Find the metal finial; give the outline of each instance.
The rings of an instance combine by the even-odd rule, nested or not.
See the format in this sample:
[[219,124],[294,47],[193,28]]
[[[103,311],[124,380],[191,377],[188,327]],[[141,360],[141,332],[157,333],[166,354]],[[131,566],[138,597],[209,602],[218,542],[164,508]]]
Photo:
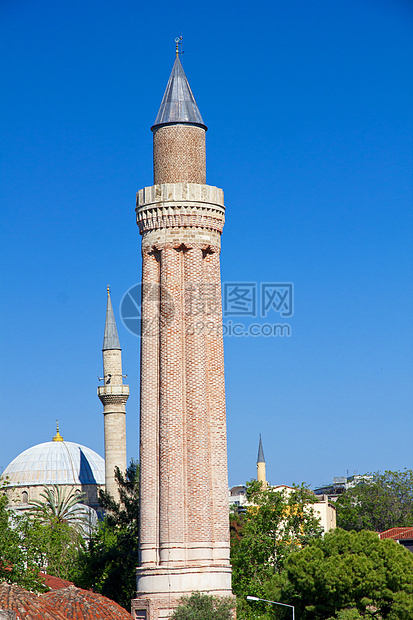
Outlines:
[[53,438],[53,441],[63,441],[63,437],[60,435],[59,428],[59,423],[57,419],[56,421],[56,434]]
[[179,47],[180,44],[182,47],[182,41],[183,37],[181,36],[175,38],[176,48],[176,57],[178,57],[180,53],[181,55],[182,53],[182,49],[180,52]]
[[109,296],[110,292],[110,287],[111,286],[107,285],[107,293]]

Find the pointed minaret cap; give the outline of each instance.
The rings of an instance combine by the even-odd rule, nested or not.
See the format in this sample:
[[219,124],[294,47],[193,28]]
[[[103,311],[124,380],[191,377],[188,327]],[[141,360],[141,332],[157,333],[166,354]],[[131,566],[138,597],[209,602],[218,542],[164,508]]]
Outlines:
[[265,463],[265,459],[263,449],[261,437],[261,435],[260,433],[259,446],[257,459],[257,463]]
[[154,125],[150,128],[153,129],[159,126],[171,124],[186,124],[197,125],[207,130],[197,105],[177,52],[176,57],[162,101]]
[[110,289],[107,285],[107,304],[106,317],[104,337],[102,350],[121,350],[118,335],[115,319],[111,302],[110,293]]

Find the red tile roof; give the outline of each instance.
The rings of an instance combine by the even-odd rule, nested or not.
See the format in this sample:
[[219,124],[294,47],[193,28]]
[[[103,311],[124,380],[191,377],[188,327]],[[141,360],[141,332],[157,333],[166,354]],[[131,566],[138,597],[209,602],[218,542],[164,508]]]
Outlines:
[[[39,577],[49,589],[54,590],[70,586],[75,584],[74,583],[48,574],[40,570]],[[4,566],[3,569],[11,572],[13,566]]]
[[46,593],[40,596],[51,605],[54,609],[58,610],[69,620],[133,620],[132,616],[123,608],[113,601],[99,594],[72,586]]
[[392,528],[380,533],[380,539],[392,539],[396,540],[409,539],[413,539],[413,527],[399,527],[397,528]]
[[55,590],[67,587],[71,585],[75,585],[72,582],[41,572],[40,577],[47,587],[52,590]]
[[0,585],[0,609],[15,611],[18,620],[67,620],[65,616],[52,607],[49,603],[40,596],[34,593],[28,592],[16,585],[3,582]]

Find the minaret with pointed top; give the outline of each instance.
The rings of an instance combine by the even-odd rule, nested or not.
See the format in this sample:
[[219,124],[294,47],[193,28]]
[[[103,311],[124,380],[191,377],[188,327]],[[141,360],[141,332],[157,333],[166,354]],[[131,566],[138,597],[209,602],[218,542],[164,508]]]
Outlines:
[[201,116],[177,53],[176,57],[160,108],[152,129],[153,137],[154,185],[182,182],[202,184],[206,184],[206,166],[205,133],[207,129]]
[[105,490],[118,500],[118,490],[114,474],[116,465],[124,473],[126,469],[126,438],[125,405],[129,395],[129,385],[123,385],[121,350],[111,300],[109,287],[107,287],[107,309],[102,353],[103,355],[103,385],[98,387],[98,395],[104,407],[105,470]]
[[140,432],[140,564],[137,571],[137,597],[131,605],[136,618],[161,619],[169,617],[181,597],[195,591],[224,596],[231,596],[231,569],[229,559],[229,531],[225,400],[220,271],[220,251],[225,209],[222,189],[205,184],[205,126],[177,53],[163,99],[153,127],[154,185],[140,190],[137,195],[137,222],[142,239],[141,381]]
[[266,474],[266,466],[263,448],[262,443],[261,435],[260,433],[257,461],[257,481],[261,482],[264,489],[267,487]]

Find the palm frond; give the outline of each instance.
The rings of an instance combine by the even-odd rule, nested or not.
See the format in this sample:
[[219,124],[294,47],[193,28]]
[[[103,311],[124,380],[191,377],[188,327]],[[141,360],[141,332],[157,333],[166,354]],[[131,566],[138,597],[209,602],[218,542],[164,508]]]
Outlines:
[[52,522],[50,521],[64,522],[74,526],[79,522],[86,519],[84,512],[85,508],[81,503],[86,496],[73,486],[67,490],[58,485],[54,484],[49,487],[45,487],[40,496],[43,500],[34,500],[30,502],[31,509],[30,513],[38,517],[43,522]]

